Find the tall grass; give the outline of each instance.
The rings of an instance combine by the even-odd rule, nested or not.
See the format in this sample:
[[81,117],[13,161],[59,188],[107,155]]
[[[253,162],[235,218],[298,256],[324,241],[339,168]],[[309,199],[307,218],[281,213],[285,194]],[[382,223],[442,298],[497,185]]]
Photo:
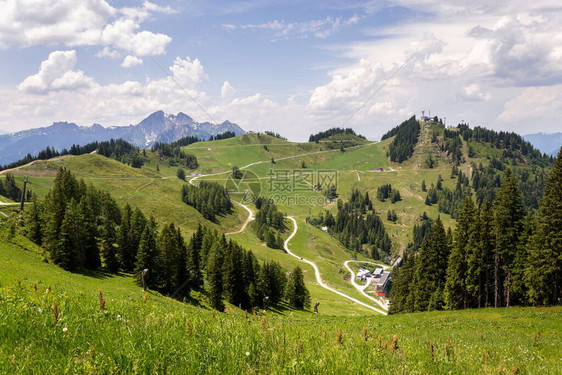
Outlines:
[[251,314],[223,314],[144,294],[121,300],[103,297],[101,291],[91,290],[80,292],[44,288],[26,281],[19,283],[9,283],[0,287],[0,370],[4,373],[173,373],[191,374],[212,373],[251,373],[339,374],[348,373],[557,373],[560,363],[560,328],[562,308],[515,308],[495,310],[487,309],[469,311],[413,314],[401,316],[362,318],[325,317],[314,314],[292,312],[285,316],[255,312]]

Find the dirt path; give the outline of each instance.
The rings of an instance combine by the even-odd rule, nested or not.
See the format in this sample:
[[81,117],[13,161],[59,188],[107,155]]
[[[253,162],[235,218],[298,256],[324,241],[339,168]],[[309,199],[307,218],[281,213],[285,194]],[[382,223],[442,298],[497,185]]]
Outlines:
[[[379,309],[368,304],[358,300],[346,294],[332,288],[323,282],[318,266],[313,262],[295,254],[290,250],[288,245],[290,241],[296,234],[298,230],[298,226],[296,221],[292,216],[285,217],[292,221],[294,225],[294,229],[292,233],[286,240],[284,244],[284,247],[288,254],[294,257],[299,259],[304,262],[310,264],[314,268],[316,280],[319,285],[326,289],[343,297],[383,315],[387,315],[386,311]],[[368,298],[373,299],[372,296]]]
[[237,231],[225,233],[225,235],[230,235],[240,233],[244,231],[249,223],[255,219],[253,212],[248,206],[241,203],[242,202],[232,201],[235,203],[241,206],[247,210],[249,214],[248,218],[246,220],[243,224],[241,228]]

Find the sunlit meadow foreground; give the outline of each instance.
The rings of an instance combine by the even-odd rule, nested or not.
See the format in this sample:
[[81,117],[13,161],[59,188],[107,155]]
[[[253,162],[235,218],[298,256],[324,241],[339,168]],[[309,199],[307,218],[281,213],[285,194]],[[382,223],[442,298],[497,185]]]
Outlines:
[[[333,317],[299,311],[285,310],[247,315],[229,307],[226,314],[164,298],[156,293],[143,293],[129,276],[112,276],[100,273],[86,275],[69,273],[41,261],[40,257],[28,248],[29,242],[17,235],[11,242],[0,245],[3,268],[0,277],[0,372],[5,373],[203,373],[373,373],[495,373],[499,374],[526,373],[555,374],[560,367],[562,308],[512,308],[420,313],[403,315],[362,317]],[[25,275],[22,267],[30,269]]]

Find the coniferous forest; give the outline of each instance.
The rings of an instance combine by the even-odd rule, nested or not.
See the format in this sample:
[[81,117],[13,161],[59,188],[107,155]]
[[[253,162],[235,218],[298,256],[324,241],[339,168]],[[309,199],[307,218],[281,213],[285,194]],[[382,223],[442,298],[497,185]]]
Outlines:
[[134,274],[138,284],[142,286],[142,270],[148,270],[144,278],[147,287],[179,299],[186,298],[191,290],[204,290],[212,307],[220,311],[224,310],[223,300],[245,309],[279,304],[283,300],[296,308],[309,307],[309,295],[302,278],[302,272],[298,267],[288,276],[279,263],[269,262],[259,264],[254,254],[217,232],[200,225],[187,242],[181,232],[173,223],[160,225],[152,218],[147,219],[138,208],[133,210],[128,204],[121,209],[108,192],[99,190],[78,180],[67,170],[60,168],[53,187],[42,201],[38,201],[25,212],[23,229],[29,239],[44,248],[46,259],[69,271],[102,269],[110,273],[125,272]]
[[285,231],[286,228],[284,224],[284,214],[278,210],[274,203],[261,197],[256,200],[255,205],[258,211],[252,224],[252,227],[256,233],[257,236],[260,240],[265,242],[268,247],[276,249],[283,249],[284,242],[280,234]]
[[216,183],[202,181],[199,186],[187,185],[183,185],[181,194],[183,202],[195,208],[207,219],[214,222],[218,216],[230,213],[232,209],[232,203],[226,189],[222,186]]
[[343,246],[355,252],[364,252],[374,259],[383,259],[389,256],[392,246],[390,239],[384,227],[384,223],[378,214],[373,210],[373,206],[368,193],[362,194],[359,190],[355,189],[352,193],[349,201],[345,202],[338,200],[338,212],[335,218],[329,210],[323,213],[317,218],[313,218],[309,220],[310,224],[322,227],[326,227],[327,231],[339,240]]
[[[487,199],[477,205],[471,197],[465,197],[462,205],[458,211],[456,227],[451,235],[446,231],[439,217],[432,223],[427,219],[414,228],[414,242],[405,253],[403,266],[393,271],[393,286],[391,292],[391,313],[447,309],[458,309],[484,307],[498,307],[518,305],[544,305],[559,303],[562,278],[562,197],[562,149],[545,181],[543,198],[537,210],[530,206],[525,206],[516,176],[508,168],[492,203]],[[430,222],[431,229],[425,224]]]
[[420,125],[415,116],[412,116],[409,120],[405,121],[382,136],[381,141],[391,137],[395,137],[389,147],[390,160],[400,163],[408,159],[412,155],[420,133]]

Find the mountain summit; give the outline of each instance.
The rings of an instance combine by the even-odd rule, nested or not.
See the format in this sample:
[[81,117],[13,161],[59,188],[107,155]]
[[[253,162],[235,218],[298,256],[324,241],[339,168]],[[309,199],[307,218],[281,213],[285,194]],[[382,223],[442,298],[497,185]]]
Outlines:
[[149,147],[155,142],[172,142],[187,136],[195,136],[206,141],[210,137],[230,130],[237,135],[245,134],[244,130],[236,124],[229,121],[217,124],[207,122],[199,123],[186,114],[181,112],[176,115],[158,111],[151,114],[136,125],[104,127],[96,123],[90,127],[80,126],[74,123],[64,122],[56,122],[47,127],[37,128],[9,134],[0,134],[0,165],[9,163],[20,159],[29,153],[34,155],[47,147],[53,147],[59,150],[71,147],[74,143],[83,145],[95,141],[104,141],[113,138],[121,138],[139,147]]

